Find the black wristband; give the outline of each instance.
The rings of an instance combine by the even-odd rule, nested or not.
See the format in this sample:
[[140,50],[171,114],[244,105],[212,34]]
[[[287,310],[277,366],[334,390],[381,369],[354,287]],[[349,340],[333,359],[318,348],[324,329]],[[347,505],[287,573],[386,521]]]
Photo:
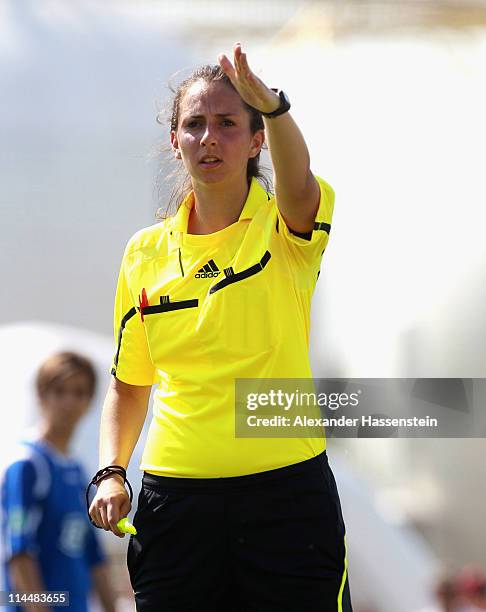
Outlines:
[[93,477],[88,486],[86,492],[86,501],[88,517],[91,523],[97,528],[103,529],[93,521],[89,513],[89,508],[90,504],[89,499],[89,492],[92,486],[98,486],[101,481],[107,477],[114,474],[122,476],[124,482],[128,487],[130,502],[133,500],[133,493],[132,488],[126,476],[126,470],[124,467],[117,465],[111,465],[99,470]]
[[276,88],[271,88],[274,92],[278,94],[280,101],[279,107],[272,112],[268,113],[264,113],[260,111],[263,116],[267,118],[272,118],[277,117],[287,112],[291,107],[291,105],[288,97],[283,91]]

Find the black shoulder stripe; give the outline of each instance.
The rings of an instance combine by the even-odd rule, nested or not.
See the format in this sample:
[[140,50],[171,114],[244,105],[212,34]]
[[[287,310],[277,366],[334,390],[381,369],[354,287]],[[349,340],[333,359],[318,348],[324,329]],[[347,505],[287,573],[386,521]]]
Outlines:
[[209,293],[212,294],[228,285],[245,279],[262,271],[272,256],[269,251],[266,251],[261,260],[256,264],[246,269],[236,273],[230,268],[224,270],[226,277],[217,283],[210,289]]
[[329,234],[330,234],[331,226],[330,224],[322,222],[316,222],[314,225],[314,231],[325,231]]
[[312,231],[308,232],[299,232],[292,230],[289,226],[288,230],[289,228],[290,233],[297,236],[298,237],[308,240],[308,241],[311,240],[312,236]]
[[123,329],[128,321],[129,320],[136,314],[137,310],[135,307],[132,307],[123,317],[120,325],[120,329]]
[[111,373],[114,375],[116,374],[116,367],[118,364],[119,357],[121,346],[123,332],[127,322],[135,315],[137,311],[135,307],[132,307],[124,316],[121,321],[118,334],[118,340],[117,351],[115,356],[114,365],[115,367],[113,368]]
[[[331,225],[323,222],[315,222],[313,230],[309,232],[298,232],[294,230],[289,227],[289,232],[294,235],[303,239],[311,240],[313,231],[324,231],[330,234]],[[278,230],[278,219],[277,221],[277,232]]]

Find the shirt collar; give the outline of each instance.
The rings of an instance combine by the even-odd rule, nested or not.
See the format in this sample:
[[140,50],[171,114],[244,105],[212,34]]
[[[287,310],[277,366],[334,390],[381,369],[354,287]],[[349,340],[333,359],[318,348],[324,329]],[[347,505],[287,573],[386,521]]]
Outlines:
[[[270,198],[257,179],[253,177],[250,186],[247,198],[244,205],[238,220],[252,219],[256,213],[259,207],[265,204]],[[187,233],[188,220],[190,212],[194,204],[194,196],[192,190],[184,199],[179,208],[172,221],[172,229],[183,233]]]
[[267,193],[255,177],[253,177],[250,186],[249,192],[245,203],[239,218],[240,220],[253,218],[259,208],[265,204],[270,198]]

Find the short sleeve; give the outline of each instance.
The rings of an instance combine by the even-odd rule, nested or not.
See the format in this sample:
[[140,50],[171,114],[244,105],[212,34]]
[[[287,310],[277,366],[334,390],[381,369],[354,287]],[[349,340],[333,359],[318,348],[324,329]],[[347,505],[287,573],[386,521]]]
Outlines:
[[38,477],[35,467],[29,459],[22,459],[11,464],[4,473],[2,485],[2,507],[4,524],[3,529],[6,560],[20,553],[30,553],[36,556],[39,552],[38,533],[43,513],[42,498],[38,481]]
[[277,231],[288,245],[290,257],[298,264],[314,264],[319,265],[323,254],[328,244],[331,227],[334,205],[335,196],[332,187],[321,178],[317,176],[315,176],[320,188],[320,200],[315,219],[313,231],[306,235],[296,233],[289,229],[284,220],[284,219],[277,206]]
[[140,313],[130,290],[127,274],[127,251],[126,249],[122,262],[119,274],[116,292],[114,310],[114,326],[115,352],[110,373],[123,382],[134,385],[147,386],[156,383],[156,372],[150,354],[145,329]]

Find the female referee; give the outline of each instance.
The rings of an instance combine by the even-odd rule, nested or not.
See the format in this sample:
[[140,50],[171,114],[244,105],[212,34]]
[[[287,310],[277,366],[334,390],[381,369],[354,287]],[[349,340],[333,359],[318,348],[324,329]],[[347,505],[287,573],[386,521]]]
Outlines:
[[[129,241],[122,260],[115,302],[116,352],[112,367],[113,376],[103,409],[100,434],[100,470],[93,480],[98,489],[88,511],[93,522],[123,538],[116,522],[130,511],[131,503],[125,488],[127,466],[143,426],[152,384],[157,383],[152,419],[140,468],[144,471],[134,524],[139,533],[130,537],[127,562],[138,611],[284,612],[291,611],[350,612],[351,606],[347,576],[345,530],[335,481],[327,461],[324,438],[235,438],[235,378],[312,378],[308,353],[311,298],[330,231],[334,197],[331,186],[311,173],[309,155],[304,139],[288,111],[291,103],[283,92],[268,88],[252,71],[239,43],[233,47],[234,62],[220,54],[218,66],[203,66],[182,82],[174,96],[170,134],[173,153],[189,174],[191,187],[174,216],[138,232]],[[259,154],[266,137],[274,171],[275,197],[257,182]]]

